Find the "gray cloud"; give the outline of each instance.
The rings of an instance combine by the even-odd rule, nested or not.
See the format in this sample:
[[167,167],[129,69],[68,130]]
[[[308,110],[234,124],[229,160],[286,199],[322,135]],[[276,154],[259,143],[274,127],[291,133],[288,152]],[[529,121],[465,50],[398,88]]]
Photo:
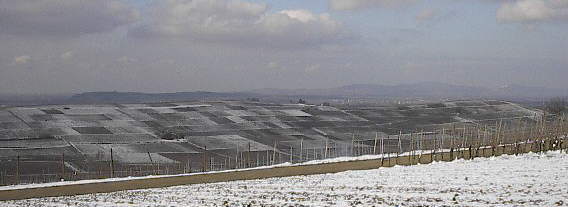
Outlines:
[[128,35],[136,37],[149,37],[176,38],[203,42],[244,44],[248,46],[261,45],[273,46],[308,45],[335,41],[342,37],[341,24],[331,18],[329,14],[315,14],[307,10],[286,10],[270,13],[265,4],[254,3],[237,0],[170,0],[156,2],[149,14],[148,19],[141,25],[131,30]]
[[31,57],[28,55],[24,55],[20,56],[14,57],[14,63],[19,64],[23,64],[27,63],[31,61]]
[[431,9],[425,9],[421,11],[416,15],[416,19],[420,21],[424,21],[433,19],[439,15],[437,10]]
[[329,5],[332,10],[344,11],[349,10],[353,10],[370,8],[377,7],[395,7],[403,5],[411,4],[417,2],[417,0],[329,0]]
[[548,21],[557,21],[568,20],[568,1],[564,0],[515,0],[515,1],[503,3],[501,7],[497,10],[497,17],[498,21],[503,22],[523,22],[530,23]]
[[120,0],[21,0],[0,0],[0,32],[9,34],[20,35],[59,36],[75,36],[83,34],[104,32],[112,30],[117,27],[131,23],[137,20],[139,16],[138,11],[128,4]]
[[[498,25],[485,17],[494,18],[493,8],[502,3],[491,0],[492,4],[482,5],[483,10],[470,11],[469,2],[451,7],[442,7],[438,4],[412,4],[383,0],[372,1],[344,0],[347,4],[334,6],[339,10],[406,6],[413,7],[402,12],[388,12],[381,9],[386,18],[377,20],[373,14],[363,13],[340,12],[343,22],[338,22],[339,17],[299,9],[279,11],[257,0],[153,0],[139,7],[143,14],[137,15],[136,9],[126,3],[117,10],[110,9],[109,2],[123,2],[115,0],[0,0],[0,93],[75,93],[87,91],[128,91],[161,92],[206,90],[211,91],[231,91],[261,88],[322,88],[354,83],[370,83],[393,84],[404,82],[435,81],[481,85],[499,85],[522,81],[531,84],[565,88],[567,83],[561,79],[567,75],[566,50],[568,43],[563,35],[568,28],[552,24],[554,31],[519,32],[514,30],[494,30]],[[560,21],[564,18],[556,13],[540,21]],[[446,21],[454,12],[465,21]],[[278,3],[279,6],[297,6],[297,4]],[[490,15],[478,19],[482,11]],[[544,0],[547,6],[552,5],[553,0]],[[356,41],[345,41],[357,34]],[[413,22],[414,17],[428,21]],[[325,2],[318,9],[325,9]],[[512,5],[518,1],[508,0]],[[47,10],[55,16],[46,15]],[[562,6],[553,6],[554,11]]]

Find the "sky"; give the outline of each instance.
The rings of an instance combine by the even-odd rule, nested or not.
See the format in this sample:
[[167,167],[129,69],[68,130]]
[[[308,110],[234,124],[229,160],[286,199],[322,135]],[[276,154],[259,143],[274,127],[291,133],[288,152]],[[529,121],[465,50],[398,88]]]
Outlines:
[[0,94],[65,94],[98,91],[170,92],[181,91],[238,91],[266,88],[325,88],[353,84],[377,84],[390,85],[423,82],[437,82],[471,86],[498,87],[514,84],[555,88],[568,88],[568,13],[568,0],[308,0],[107,0],[103,1],[83,0],[0,0]]

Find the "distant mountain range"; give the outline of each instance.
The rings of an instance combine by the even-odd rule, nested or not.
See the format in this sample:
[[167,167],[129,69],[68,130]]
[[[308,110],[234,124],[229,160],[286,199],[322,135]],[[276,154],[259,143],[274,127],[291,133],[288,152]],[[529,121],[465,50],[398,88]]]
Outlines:
[[532,87],[517,85],[513,85],[497,88],[474,87],[430,82],[423,83],[392,85],[364,84],[356,84],[333,88],[315,89],[262,89],[239,92],[214,92],[200,91],[192,92],[158,93],[123,92],[90,92],[67,96],[57,96],[50,98],[46,96],[39,96],[35,98],[28,96],[24,99],[19,99],[15,96],[0,96],[0,105],[28,105],[51,104],[84,104],[107,103],[135,103],[158,102],[168,102],[192,100],[240,100],[248,98],[259,98],[271,100],[287,100],[287,98],[296,97],[324,99],[349,98],[415,98],[434,99],[449,98],[474,99],[483,98],[517,100],[540,100],[557,96],[568,97],[568,89],[555,89],[540,87]]

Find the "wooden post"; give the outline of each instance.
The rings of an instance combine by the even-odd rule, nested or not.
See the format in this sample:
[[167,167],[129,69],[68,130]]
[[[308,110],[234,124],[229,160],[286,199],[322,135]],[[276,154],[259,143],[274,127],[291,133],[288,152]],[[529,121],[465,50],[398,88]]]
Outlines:
[[265,166],[268,166],[270,162],[269,156],[270,158],[269,151],[270,150],[266,150],[265,163],[264,161]]
[[114,176],[114,163],[113,154],[113,150],[114,149],[110,148],[110,160],[111,158],[110,167],[111,168],[110,177],[113,178]]
[[260,166],[260,151],[257,151],[256,154],[256,167]]
[[385,152],[384,149],[385,151],[384,144],[384,136],[382,136],[381,139],[381,152],[383,155],[383,157]]
[[481,145],[480,143],[481,141],[481,136],[479,126],[477,126],[477,142],[476,157],[480,156],[479,155],[479,149]]
[[290,161],[288,162],[293,163],[293,148],[291,144],[290,147]]
[[272,165],[274,165],[276,161],[276,155],[277,141],[275,141],[273,150]]
[[467,128],[465,124],[464,127],[464,128],[462,136],[462,144],[460,146],[460,153],[462,160],[465,156],[463,150],[465,148],[466,142],[467,137],[466,139]]
[[502,124],[503,119],[500,119],[499,122],[497,139],[497,143],[498,141],[497,145],[501,145],[502,140],[501,136]]
[[398,139],[399,153],[400,155],[402,152],[401,140],[402,136],[402,132],[400,129]]
[[381,166],[384,166],[384,158],[385,154],[384,149],[384,136],[381,136],[381,156],[382,154],[381,159]]
[[209,163],[208,162],[207,150],[207,146],[204,146],[203,158],[202,163],[203,161],[202,166],[202,171],[205,172],[209,169],[207,169]]
[[238,169],[239,167],[239,158],[238,160],[239,156],[239,146],[238,142],[236,147],[235,162],[235,168]]
[[378,132],[376,132],[376,135],[374,141],[373,154],[376,154],[377,144],[378,136]]
[[355,134],[353,131],[352,135],[351,150],[351,156],[354,156],[354,146],[355,148],[354,144],[355,138]]
[[303,159],[303,138],[301,138],[300,147],[300,162],[301,162],[305,161]]
[[324,159],[327,159],[328,149],[328,140],[326,136],[325,145]]
[[486,142],[487,134],[487,125],[484,125],[483,139],[482,143],[483,141],[482,145],[485,147],[487,146]]
[[414,157],[414,137],[412,131],[410,134],[410,144],[409,161],[410,165],[413,165]]
[[422,150],[422,146],[424,135],[424,131],[422,128],[420,135],[419,137],[418,135],[418,148],[419,152],[418,163],[422,162],[421,161],[422,155],[423,154]]
[[190,155],[192,154],[188,153],[187,164],[187,170],[190,174],[192,172],[191,167],[191,159]]
[[437,132],[434,132],[434,136],[431,154],[431,162],[434,162],[435,160],[436,151],[437,147],[436,148],[437,144]]
[[444,144],[445,129],[446,128],[442,128],[442,134],[440,142],[440,149],[442,152],[441,157],[442,161],[444,158],[443,156],[444,154],[442,150],[444,149],[443,142]]
[[442,135],[440,144],[440,148],[443,149],[444,147],[443,148],[445,134],[446,132],[445,133],[445,128],[442,128]]
[[249,141],[248,143],[248,147],[247,160],[246,167],[251,167],[250,164],[251,166],[250,161],[251,149],[251,145]]
[[65,158],[64,153],[62,153],[61,160],[61,179],[65,180]]
[[20,184],[20,157],[21,156],[17,155],[16,166],[16,184]]
[[456,131],[455,124],[452,124],[452,129],[450,139],[451,144],[450,153],[450,160],[453,161],[454,159],[454,146],[455,142],[454,141],[455,137],[454,136],[456,135]]

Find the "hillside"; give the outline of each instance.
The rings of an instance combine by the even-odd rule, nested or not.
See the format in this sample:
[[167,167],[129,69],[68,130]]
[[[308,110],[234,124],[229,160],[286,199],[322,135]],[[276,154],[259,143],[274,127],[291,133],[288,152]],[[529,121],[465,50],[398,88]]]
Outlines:
[[[410,137],[404,134],[398,142],[397,134],[423,131],[435,133],[442,126],[493,125],[499,120],[509,127],[520,121],[531,122],[540,112],[503,101],[458,101],[417,105],[373,106],[341,108],[296,104],[275,104],[234,101],[210,101],[206,102],[183,102],[139,104],[60,105],[29,107],[12,107],[0,111],[0,167],[13,176],[16,164],[20,166],[19,174],[52,173],[55,180],[62,169],[62,160],[64,160],[65,172],[85,173],[90,172],[109,171],[109,162],[122,169],[129,169],[156,164],[167,165],[171,167],[195,170],[203,168],[203,156],[208,157],[212,163],[227,165],[246,158],[258,162],[274,162],[277,154],[281,158],[302,148],[302,158],[296,156],[292,159],[310,159],[324,157],[323,146],[335,146],[336,153],[348,153],[347,148],[357,139],[359,147],[371,145],[367,140],[372,140],[377,136],[385,138],[385,151],[398,151],[397,142],[409,143]],[[240,157],[243,151],[247,152],[246,157]]]

